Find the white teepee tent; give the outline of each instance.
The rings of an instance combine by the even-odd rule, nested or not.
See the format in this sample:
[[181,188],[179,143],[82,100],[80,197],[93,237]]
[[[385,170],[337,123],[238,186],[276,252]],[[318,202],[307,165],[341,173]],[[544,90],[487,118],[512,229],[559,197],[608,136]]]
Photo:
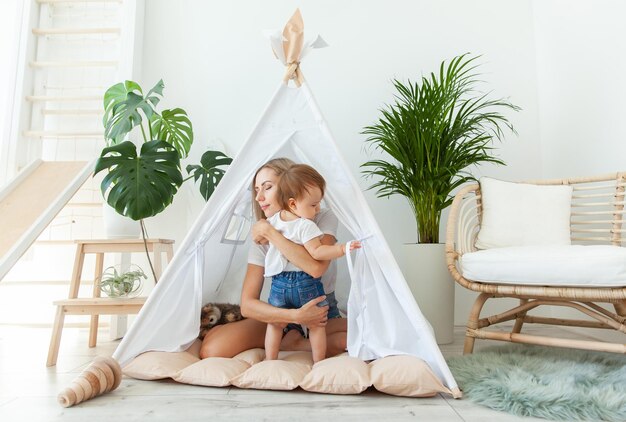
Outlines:
[[[424,359],[449,389],[458,391],[457,385],[437,345],[430,326],[421,313],[357,183],[343,160],[297,64],[307,49],[326,46],[319,36],[315,42],[303,44],[300,13],[296,13],[283,33],[271,37],[276,56],[288,66],[288,73],[249,138],[235,158],[218,187],[206,205],[113,356],[123,365],[139,354],[148,351],[183,351],[197,338],[202,303],[226,301],[238,302],[250,243],[248,233],[252,220],[250,183],[256,170],[267,161],[276,157],[285,157],[313,166],[325,177],[327,184],[325,201],[354,239],[362,239],[363,246],[348,263],[351,282],[347,307],[349,355],[368,360],[391,355],[408,354]],[[297,88],[288,87],[287,79],[296,79]]]

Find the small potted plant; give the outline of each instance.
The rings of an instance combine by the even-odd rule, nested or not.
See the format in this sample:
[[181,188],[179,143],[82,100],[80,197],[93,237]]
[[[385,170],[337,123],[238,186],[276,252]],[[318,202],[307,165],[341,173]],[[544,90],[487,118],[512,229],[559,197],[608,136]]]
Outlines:
[[143,282],[147,277],[143,270],[139,267],[133,264],[128,271],[122,272],[115,266],[108,267],[103,273],[99,279],[98,284],[101,291],[108,296],[114,298],[129,298],[139,295],[143,286]]
[[369,188],[376,189],[378,198],[399,194],[406,197],[414,213],[417,224],[417,244],[405,244],[404,274],[419,306],[434,327],[438,343],[451,343],[453,332],[454,284],[445,266],[445,245],[439,242],[441,212],[452,203],[454,189],[475,178],[466,171],[468,167],[485,163],[504,164],[500,159],[492,155],[494,141],[503,139],[505,129],[515,131],[502,110],[517,111],[518,107],[503,99],[488,99],[487,95],[477,90],[476,58],[464,54],[440,65],[439,71],[423,77],[416,83],[393,80],[396,91],[395,103],[380,110],[381,116],[376,124],[365,127],[363,134],[368,135],[366,142],[385,153],[382,158],[362,163],[363,175],[377,179]]

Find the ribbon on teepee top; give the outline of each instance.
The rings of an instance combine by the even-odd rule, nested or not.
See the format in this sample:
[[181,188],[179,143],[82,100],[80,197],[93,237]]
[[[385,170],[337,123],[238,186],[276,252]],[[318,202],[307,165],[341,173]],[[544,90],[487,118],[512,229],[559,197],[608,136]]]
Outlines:
[[312,49],[321,48],[328,46],[321,36],[317,35],[313,40],[304,41],[304,25],[300,11],[297,9],[285,26],[282,32],[278,30],[266,32],[265,35],[269,38],[272,49],[276,58],[282,62],[287,68],[283,80],[286,84],[292,78],[298,87],[305,81],[300,68],[300,62]]

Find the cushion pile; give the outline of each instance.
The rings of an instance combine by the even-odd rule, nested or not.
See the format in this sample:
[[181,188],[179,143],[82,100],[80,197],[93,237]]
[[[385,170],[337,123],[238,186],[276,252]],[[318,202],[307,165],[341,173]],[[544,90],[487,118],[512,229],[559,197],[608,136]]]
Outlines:
[[414,356],[390,356],[367,363],[357,358],[350,357],[346,354],[326,359],[314,365],[310,352],[280,352],[278,360],[264,361],[264,349],[253,349],[243,352],[232,358],[214,358],[198,359],[200,342],[196,341],[187,351],[175,353],[161,352],[147,352],[138,356],[123,368],[124,374],[138,379],[151,380],[170,378],[181,383],[215,387],[235,386],[241,388],[280,390],[292,390],[299,387],[310,392],[337,394],[358,394],[372,386],[382,392],[393,395],[409,397],[431,397],[439,393],[451,394],[450,390],[443,385],[424,361]]

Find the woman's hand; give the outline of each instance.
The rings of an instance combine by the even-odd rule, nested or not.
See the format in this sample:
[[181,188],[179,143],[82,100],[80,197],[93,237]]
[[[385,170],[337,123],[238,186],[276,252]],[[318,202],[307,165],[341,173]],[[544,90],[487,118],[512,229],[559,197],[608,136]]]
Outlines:
[[264,282],[264,267],[253,264],[249,264],[242,289],[241,300],[241,311],[243,316],[270,324],[285,324],[290,322],[307,325],[311,327],[322,327],[326,325],[327,320],[328,306],[318,308],[317,304],[324,300],[325,296],[318,297],[310,301],[298,309],[288,309],[278,308],[259,300]]
[[269,233],[273,230],[275,230],[267,220],[261,219],[255,223],[252,227],[251,232],[252,239],[255,243],[260,244],[269,244]]
[[327,296],[321,296],[308,302],[299,309],[298,310],[298,320],[296,322],[309,327],[324,327],[327,323],[327,317],[329,306],[318,307],[317,304],[323,301]]

